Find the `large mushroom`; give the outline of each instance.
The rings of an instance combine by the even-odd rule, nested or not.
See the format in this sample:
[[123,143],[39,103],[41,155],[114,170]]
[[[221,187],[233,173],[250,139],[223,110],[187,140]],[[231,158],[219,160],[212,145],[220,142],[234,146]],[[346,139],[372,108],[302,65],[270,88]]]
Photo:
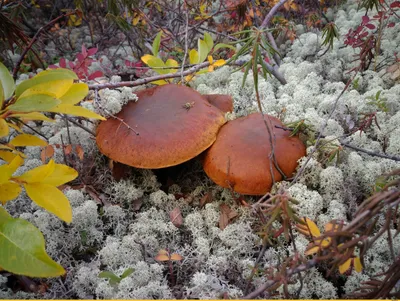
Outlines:
[[209,103],[206,98],[197,92],[187,87],[171,84],[143,90],[137,92],[138,102],[129,102],[116,116],[100,123],[97,129],[96,142],[101,152],[113,160],[133,167],[153,169],[162,168],[176,165],[191,159],[199,154],[213,144],[220,128],[225,122],[223,112]]
[[[206,151],[203,163],[204,169],[208,176],[217,184],[223,187],[232,187],[234,191],[244,194],[251,195],[261,195],[270,191],[273,183],[271,172],[271,165],[275,181],[282,181],[282,176],[271,162],[270,157],[271,152],[270,137],[262,117],[261,113],[255,113],[250,115],[233,120],[224,125],[219,132],[216,142]],[[298,137],[290,137],[290,132],[276,127],[284,125],[276,118],[271,116],[264,116],[268,117],[272,125],[271,129],[273,134],[275,155],[280,169],[288,177],[292,176],[298,164],[297,161],[307,153],[304,145]]]

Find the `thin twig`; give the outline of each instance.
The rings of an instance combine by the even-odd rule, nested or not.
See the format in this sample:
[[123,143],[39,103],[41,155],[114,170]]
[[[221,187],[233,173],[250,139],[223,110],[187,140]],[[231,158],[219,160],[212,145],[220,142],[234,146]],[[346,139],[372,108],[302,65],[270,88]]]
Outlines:
[[20,66],[24,59],[27,53],[32,47],[35,42],[36,42],[40,35],[43,30],[51,25],[55,24],[57,21],[64,17],[67,17],[76,13],[77,12],[73,11],[65,14],[63,14],[52,20],[48,23],[40,28],[36,33],[32,39],[29,44],[24,50],[19,59],[13,71],[13,77],[15,81],[17,78],[17,76]]
[[185,33],[185,49],[184,56],[182,61],[181,72],[181,84],[184,84],[184,78],[185,78],[183,74],[184,70],[184,67],[186,60],[188,52],[188,34],[189,18],[188,7],[187,9],[186,0],[185,2],[185,14],[186,18]]
[[[294,268],[288,269],[285,274],[289,279],[292,275],[297,274],[310,269],[315,266],[316,266],[317,262],[315,259],[312,259],[307,262],[303,264],[301,264]],[[270,280],[266,282],[255,290],[249,294],[245,295],[242,299],[253,299],[257,297],[263,293],[266,290],[274,285],[280,281],[275,279],[274,280]]]
[[396,161],[400,161],[400,157],[392,155],[383,154],[374,152],[369,150],[363,149],[362,148],[351,145],[342,141],[339,143],[345,147],[356,150],[357,151],[365,153],[371,156],[373,156],[388,159]]
[[89,89],[94,90],[98,90],[108,88],[112,88],[110,89],[121,87],[133,87],[149,83],[155,81],[165,79],[176,78],[194,73],[203,68],[207,67],[211,64],[208,61],[194,66],[188,69],[182,73],[181,72],[172,74],[159,75],[140,79],[133,81],[124,81],[116,83],[112,83],[96,84],[89,85]]
[[95,133],[88,128],[71,118],[66,115],[64,115],[68,121],[81,128],[93,136],[96,136]]

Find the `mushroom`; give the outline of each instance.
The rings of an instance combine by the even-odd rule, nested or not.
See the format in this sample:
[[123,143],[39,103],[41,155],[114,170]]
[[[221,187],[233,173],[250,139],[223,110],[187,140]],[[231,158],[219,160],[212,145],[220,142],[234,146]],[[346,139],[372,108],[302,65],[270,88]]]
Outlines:
[[137,92],[138,101],[127,103],[116,116],[100,123],[97,129],[96,141],[99,148],[102,153],[113,160],[133,167],[155,169],[173,166],[189,160],[202,152],[214,143],[219,129],[225,122],[223,114],[219,109],[213,106],[199,93],[187,87],[171,84],[143,90]]
[[[234,191],[242,194],[253,195],[262,195],[270,191],[273,183],[271,172],[272,168],[275,181],[282,181],[282,176],[270,159],[271,152],[270,137],[260,112],[245,116],[229,122],[222,127],[218,134],[216,142],[205,152],[203,166],[206,173],[215,183],[223,187],[232,187]],[[277,162],[282,172],[288,177],[292,176],[298,164],[297,161],[306,154],[306,149],[301,140],[297,137],[290,137],[290,132],[274,126],[284,126],[278,119],[272,116],[264,115],[270,119],[272,125],[271,130],[273,132],[275,143],[274,149]]]
[[225,113],[232,112],[233,110],[233,100],[231,96],[230,95],[216,94],[204,94],[203,96],[206,98],[209,103],[218,108],[223,112]]

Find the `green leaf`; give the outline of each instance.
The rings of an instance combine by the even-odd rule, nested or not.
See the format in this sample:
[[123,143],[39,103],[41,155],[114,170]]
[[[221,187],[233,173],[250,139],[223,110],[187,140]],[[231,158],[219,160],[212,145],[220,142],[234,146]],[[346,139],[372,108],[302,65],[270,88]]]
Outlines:
[[11,215],[2,207],[0,205],[0,226],[6,222],[12,219]]
[[[8,218],[4,221],[0,221],[0,244],[1,248],[0,257],[0,267],[12,273],[20,275],[25,275],[31,277],[56,277],[65,274],[65,270],[48,256],[45,250],[45,242],[43,236],[39,230],[27,221],[19,218]],[[0,209],[0,217],[7,216]]]
[[100,278],[105,278],[109,280],[109,282],[111,285],[119,283],[119,282],[123,279],[117,276],[112,272],[108,271],[103,271],[97,276]]
[[11,97],[12,96],[15,89],[15,85],[14,81],[7,68],[0,62],[0,84],[2,87],[4,98],[5,99],[7,99]]
[[214,51],[215,51],[221,48],[228,48],[233,50],[237,50],[236,49],[234,46],[228,44],[220,43],[219,43],[214,47]]
[[152,52],[154,56],[158,56],[159,49],[161,40],[162,32],[161,30],[157,35],[153,42],[152,47]]
[[134,269],[133,268],[130,268],[126,269],[120,277],[122,279],[123,279],[129,276],[130,275],[134,272]]
[[202,63],[206,59],[209,52],[207,44],[204,40],[199,39],[198,42],[198,48],[199,58],[198,63]]
[[62,80],[73,79],[73,80],[78,79],[77,75],[73,72],[67,69],[64,69],[61,68],[57,69],[47,70],[40,73],[34,77],[30,79],[26,80],[22,82],[17,86],[15,91],[16,97],[19,97],[22,93],[28,89],[40,84],[58,80]]
[[37,94],[21,98],[20,98],[13,104],[8,107],[9,111],[22,112],[46,111],[56,106],[62,102],[60,100],[48,95],[44,94]]
[[214,43],[212,38],[210,34],[206,32],[204,34],[204,40],[206,43],[208,48],[208,52],[210,52],[212,50]]

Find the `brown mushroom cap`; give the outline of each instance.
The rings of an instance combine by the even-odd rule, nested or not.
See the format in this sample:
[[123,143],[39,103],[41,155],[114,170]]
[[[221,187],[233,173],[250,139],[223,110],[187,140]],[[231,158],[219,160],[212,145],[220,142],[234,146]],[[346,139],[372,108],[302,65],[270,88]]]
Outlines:
[[[271,151],[269,135],[260,113],[255,113],[245,117],[239,118],[229,122],[221,128],[218,134],[216,142],[206,151],[203,164],[204,169],[208,176],[217,184],[223,187],[231,187],[238,193],[252,195],[262,195],[270,191],[272,184],[272,179],[270,171],[270,161],[269,156]],[[264,115],[270,119],[272,124],[272,130],[275,136],[275,152],[278,164],[280,168],[286,176],[290,177],[296,169],[298,159],[306,155],[306,150],[304,145],[298,137],[290,137],[290,132],[275,127],[275,125],[283,125],[276,117]],[[272,164],[275,181],[282,181],[282,176]]]
[[[130,102],[116,115],[120,120],[112,118],[100,123],[97,129],[96,141],[99,148],[102,153],[115,161],[139,168],[147,168],[152,169],[168,167],[182,163],[198,155],[210,146],[215,140],[220,127],[226,122],[221,111],[208,103],[202,95],[188,87],[170,84],[143,90],[137,92],[138,102]],[[134,131],[139,132],[137,136]]]
[[208,102],[219,109],[225,113],[234,111],[233,110],[233,100],[231,96],[230,95],[218,94],[205,94],[203,95],[207,100]]

